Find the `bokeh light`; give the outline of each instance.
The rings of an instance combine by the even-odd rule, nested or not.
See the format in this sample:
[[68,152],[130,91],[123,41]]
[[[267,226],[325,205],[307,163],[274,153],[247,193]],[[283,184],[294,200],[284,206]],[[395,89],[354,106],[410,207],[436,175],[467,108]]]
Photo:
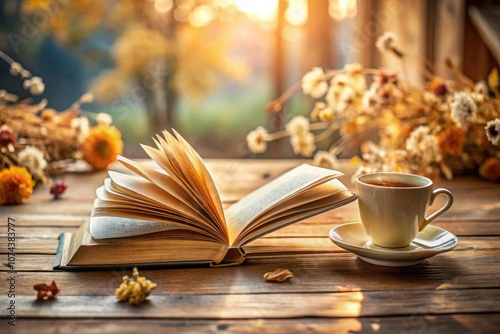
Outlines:
[[207,25],[211,22],[216,18],[216,13],[211,5],[201,5],[196,7],[195,7],[191,14],[189,16],[189,23],[194,26],[197,27],[202,27]]
[[292,25],[299,26],[303,25],[307,22],[308,18],[308,4],[307,0],[288,0],[288,6],[285,12],[285,19],[288,23]]
[[357,0],[329,0],[329,15],[334,19],[338,20],[347,19],[351,19],[355,17],[357,13]]
[[278,0],[254,0],[250,1],[246,0],[234,0],[234,5],[242,12],[246,13],[251,19],[265,21],[271,21],[275,20],[277,16],[278,6]]
[[173,4],[174,6],[173,0],[155,0],[154,5],[156,11],[161,14],[165,13],[169,11],[173,8]]

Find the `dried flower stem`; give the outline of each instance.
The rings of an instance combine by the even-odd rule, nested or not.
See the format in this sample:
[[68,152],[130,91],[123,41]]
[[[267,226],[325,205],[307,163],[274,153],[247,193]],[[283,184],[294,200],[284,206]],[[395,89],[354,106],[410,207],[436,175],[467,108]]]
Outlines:
[[5,52],[0,51],[0,58],[1,58],[10,65],[14,62],[15,62],[11,57],[4,53]]
[[474,81],[469,78],[457,69],[450,59],[446,59],[446,65],[450,72],[456,76],[459,81],[460,81],[467,86],[473,89],[475,85]]
[[421,70],[423,75],[427,78],[431,80],[436,76],[433,74],[435,71],[435,67],[434,63],[425,57],[421,57],[412,55],[405,55],[410,59],[415,60],[415,61],[419,66]]
[[[286,137],[289,135],[287,131],[288,130],[282,130],[273,133],[269,135],[266,141],[271,141],[282,138]],[[329,128],[330,124],[322,122],[317,122],[319,123],[313,123],[309,125],[309,130],[313,131],[315,130],[319,130]]]
[[[392,34],[385,34],[377,42],[377,48],[383,53],[390,53],[401,61],[400,74],[377,69],[364,69],[358,64],[349,64],[343,69],[325,71],[316,67],[305,74],[301,81],[296,83],[267,106],[266,110],[278,112],[292,95],[300,89],[315,102],[308,121],[301,116],[294,117],[287,125],[288,131],[283,130],[270,134],[262,128],[261,143],[289,136],[294,152],[305,157],[311,156],[316,147],[315,143],[328,139],[331,146],[328,152],[320,151],[315,154],[314,163],[322,164],[321,159],[332,158],[351,150],[362,155],[358,160],[362,161],[356,174],[378,171],[395,171],[422,174],[433,178],[443,175],[450,180],[455,172],[461,173],[479,168],[480,175],[491,180],[500,180],[498,169],[500,165],[499,147],[500,103],[496,87],[498,83],[497,72],[493,71],[488,78],[488,86],[495,91],[497,99],[490,97],[482,82],[476,83],[458,70],[448,58],[446,66],[456,79],[447,81],[437,78],[434,74],[434,65],[429,59],[406,55],[396,46],[397,38]],[[411,85],[407,70],[414,65],[426,82],[416,86]],[[306,150],[297,144],[300,139],[308,145]],[[377,133],[380,144],[370,141]],[[375,75],[369,87],[367,83],[370,75]],[[296,132],[299,124],[302,137]],[[379,131],[374,133],[371,129]]]
[[[10,65],[12,66],[12,64],[16,63],[15,60],[6,54],[4,52],[0,51],[0,58],[2,59]],[[24,79],[29,79],[33,77],[33,75],[28,71],[23,71],[24,75],[23,73],[22,75]]]
[[334,131],[339,129],[339,125],[337,124],[333,124],[330,126],[324,131],[319,134],[315,137],[315,142],[319,142],[323,140],[328,138]]
[[[271,102],[276,105],[281,105],[285,102],[294,94],[301,89],[301,83],[299,80],[289,87],[279,96],[275,100]],[[341,69],[339,70],[331,70],[325,73],[325,79],[327,80],[332,78],[339,74],[346,73],[345,69]],[[379,75],[380,71],[379,69],[369,68],[364,68],[362,73],[366,75]]]
[[407,70],[406,62],[404,58],[401,58],[401,62],[403,75],[405,82],[408,86],[410,84],[409,77]]

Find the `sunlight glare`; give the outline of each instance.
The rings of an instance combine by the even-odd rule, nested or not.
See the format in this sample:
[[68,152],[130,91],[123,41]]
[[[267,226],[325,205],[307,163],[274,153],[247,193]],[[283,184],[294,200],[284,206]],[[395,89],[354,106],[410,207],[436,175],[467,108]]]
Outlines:
[[200,5],[195,8],[189,16],[189,20],[190,24],[196,27],[202,27],[207,25],[211,22],[216,18],[216,14],[213,8],[209,5]]
[[188,6],[184,5],[180,4],[182,5],[178,5],[174,10],[174,18],[179,22],[185,22],[188,20],[190,12],[190,8]]
[[173,8],[173,0],[155,0],[154,5],[155,8],[158,13],[163,14],[167,12]]
[[285,19],[288,23],[292,25],[299,26],[303,25],[307,22],[308,18],[308,4],[307,0],[288,0],[288,6],[285,12]]
[[338,20],[346,19],[351,19],[355,17],[357,13],[357,0],[329,0],[329,13],[332,18]]
[[242,12],[248,15],[251,19],[265,21],[271,21],[275,20],[277,16],[278,6],[278,0],[234,0],[235,6]]

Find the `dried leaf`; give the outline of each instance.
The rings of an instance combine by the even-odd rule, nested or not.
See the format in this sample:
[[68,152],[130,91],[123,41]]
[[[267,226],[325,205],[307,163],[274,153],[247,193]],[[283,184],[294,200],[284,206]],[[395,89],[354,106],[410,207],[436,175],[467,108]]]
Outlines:
[[39,300],[43,300],[54,299],[59,292],[60,291],[54,281],[49,285],[45,284],[46,283],[38,284],[34,285],[34,289],[39,292],[37,294],[37,299]]
[[271,281],[282,282],[290,278],[294,277],[293,273],[290,270],[286,269],[279,268],[275,270],[276,271],[265,273],[263,276],[266,280]]

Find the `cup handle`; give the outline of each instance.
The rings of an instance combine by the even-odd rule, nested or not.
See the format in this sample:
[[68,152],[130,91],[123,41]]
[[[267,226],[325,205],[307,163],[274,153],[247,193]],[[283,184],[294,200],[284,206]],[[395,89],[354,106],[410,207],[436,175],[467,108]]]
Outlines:
[[450,191],[446,189],[442,188],[438,188],[438,189],[433,190],[430,200],[430,205],[432,205],[436,197],[440,195],[444,195],[447,197],[447,201],[444,206],[439,209],[430,215],[431,216],[426,217],[419,229],[419,231],[422,231],[428,224],[434,220],[439,216],[445,212],[452,206],[453,202],[453,197]]

